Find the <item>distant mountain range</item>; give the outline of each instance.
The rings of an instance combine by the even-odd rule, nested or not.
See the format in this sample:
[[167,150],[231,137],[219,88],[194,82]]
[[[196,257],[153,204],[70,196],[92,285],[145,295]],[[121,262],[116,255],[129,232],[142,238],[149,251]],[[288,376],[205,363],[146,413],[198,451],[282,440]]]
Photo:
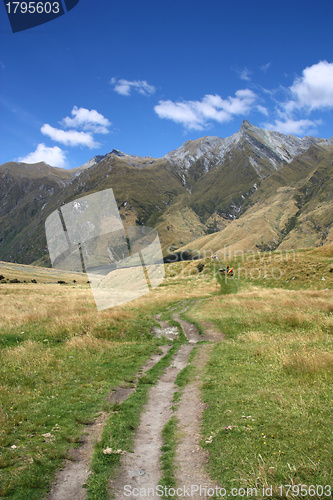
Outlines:
[[30,164],[11,162],[0,165],[0,260],[11,262],[49,264],[44,225],[47,216],[63,204],[87,194],[112,187],[125,225],[142,224],[157,228],[165,254],[180,248],[217,251],[222,248],[233,250],[251,250],[287,249],[320,246],[333,242],[333,138],[327,140],[311,137],[300,138],[258,128],[244,121],[239,131],[229,138],[207,137],[188,142],[159,159],[129,155],[114,149],[104,156],[97,156],[78,168],[69,170],[52,167],[44,163]]

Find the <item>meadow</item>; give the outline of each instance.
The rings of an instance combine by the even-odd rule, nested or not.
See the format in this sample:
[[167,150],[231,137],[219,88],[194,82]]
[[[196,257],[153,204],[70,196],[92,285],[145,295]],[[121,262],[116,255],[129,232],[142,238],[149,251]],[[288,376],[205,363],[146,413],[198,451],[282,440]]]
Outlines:
[[[203,303],[198,310],[190,313],[189,318],[212,321],[224,332],[226,339],[215,346],[213,354],[207,366],[203,384],[203,399],[207,406],[204,415],[202,444],[209,452],[209,468],[211,475],[227,488],[236,487],[261,492],[263,488],[272,488],[272,498],[287,498],[287,485],[296,489],[298,485],[332,486],[333,476],[332,393],[333,371],[333,302],[332,291],[296,291],[252,289],[234,296],[215,297]],[[305,497],[321,498],[320,488],[317,493]]]
[[[225,339],[215,344],[204,375],[202,393],[206,406],[202,426],[202,444],[209,452],[209,473],[225,487],[259,488],[272,486],[273,498],[298,498],[297,491],[288,490],[284,485],[333,485],[332,439],[333,323],[333,249],[297,252],[295,258],[279,263],[283,278],[269,272],[277,266],[274,254],[264,253],[247,260],[236,258],[224,261],[241,271],[234,282],[224,283],[216,278],[216,263],[207,257],[203,272],[198,272],[197,261],[170,264],[166,269],[167,276],[162,285],[147,295],[127,304],[98,313],[89,286],[83,278],[65,279],[67,284],[59,284],[59,275],[41,279],[39,268],[29,268],[29,282],[35,274],[37,283],[0,283],[0,387],[1,399],[0,422],[0,495],[5,498],[44,499],[55,473],[72,448],[80,445],[84,428],[101,412],[111,412],[113,408],[107,400],[108,394],[117,386],[130,387],[141,366],[166,341],[152,336],[151,327],[155,325],[154,315],[162,312],[167,319],[170,308],[188,299],[201,298],[201,303],[186,311],[186,318],[199,325],[209,320],[224,335]],[[0,268],[0,273],[10,278],[19,272],[22,281],[26,270],[9,266]],[[311,498],[325,498],[325,492],[317,489]],[[265,275],[258,273],[265,263]]]
[[83,283],[63,285],[56,283],[38,283],[2,284],[0,294],[0,357],[0,401],[0,496],[12,498],[43,498],[52,477],[64,458],[68,457],[68,450],[81,442],[84,426],[93,420],[100,411],[109,411],[111,407],[106,398],[115,386],[131,387],[135,375],[150,355],[158,350],[162,341],[155,338],[150,334],[153,312],[160,310],[161,298],[146,304],[144,297],[140,303],[98,313],[89,286]]

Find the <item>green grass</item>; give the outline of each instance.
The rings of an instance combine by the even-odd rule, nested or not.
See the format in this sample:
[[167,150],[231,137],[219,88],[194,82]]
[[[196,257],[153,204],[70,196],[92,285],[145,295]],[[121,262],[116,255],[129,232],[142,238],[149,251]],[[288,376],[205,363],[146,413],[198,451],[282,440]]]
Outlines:
[[327,385],[327,376],[325,372],[316,374],[316,377],[300,376],[282,369],[278,366],[267,367],[255,350],[236,342],[232,348],[227,344],[217,347],[209,364],[204,389],[204,401],[210,405],[204,416],[204,435],[208,437],[213,434],[212,444],[203,444],[210,452],[210,473],[224,485],[233,486],[260,487],[274,485],[276,489],[281,484],[332,484],[333,475],[332,464],[332,434],[326,424],[330,421],[332,398],[332,394]]
[[239,291],[239,285],[237,281],[234,277],[227,277],[225,274],[224,276],[219,273],[217,273],[216,278],[220,287],[220,292],[222,295],[236,293]]
[[[132,342],[119,346],[104,344],[102,352],[93,348],[78,352],[73,349],[66,352],[60,348],[53,348],[31,344],[33,352],[27,353],[24,360],[20,359],[16,362],[6,363],[2,366],[2,384],[6,384],[2,391],[2,409],[5,425],[2,429],[0,462],[2,479],[1,494],[5,497],[16,499],[27,498],[43,498],[50,478],[67,454],[67,449],[80,442],[83,426],[94,419],[96,412],[109,409],[105,398],[112,388],[121,383],[130,383],[136,373],[149,354],[156,349],[153,342],[137,343]],[[52,438],[42,437],[51,432]]]
[[92,473],[89,477],[87,488],[87,500],[103,500],[108,498],[108,485],[120,463],[120,454],[104,454],[103,449],[110,447],[115,450],[121,450],[127,452],[131,450],[133,445],[135,431],[138,426],[140,419],[140,413],[143,406],[146,403],[150,387],[155,384],[171,361],[181,344],[177,342],[162,359],[140,379],[136,390],[127,400],[120,405],[115,405],[112,413],[105,426],[101,440],[97,445],[92,460],[91,467]]
[[[209,318],[226,334],[227,339],[215,346],[204,377],[203,398],[207,408],[204,412],[202,445],[209,451],[209,473],[228,490],[237,487],[252,488],[273,487],[273,498],[287,498],[286,488],[280,495],[279,485],[333,485],[333,438],[330,426],[333,397],[332,387],[333,379],[333,310],[332,295],[330,291],[288,291],[267,289],[214,298],[206,302],[205,308],[191,313],[197,320]],[[290,493],[288,498],[298,498]],[[315,495],[311,498],[321,498]]]
[[[3,294],[1,299],[16,305],[18,324],[3,326],[0,331],[0,393],[1,397],[0,418],[0,497],[15,499],[43,499],[56,471],[68,454],[69,449],[79,445],[85,425],[93,421],[98,412],[112,409],[105,397],[118,385],[131,386],[135,375],[146,360],[164,342],[150,335],[150,328],[154,324],[153,315],[163,310],[163,303],[148,303],[140,307],[129,305],[126,310],[118,309],[99,314],[87,305],[82,315],[67,310],[65,297],[68,291],[61,291],[61,296],[52,303],[52,308],[60,306],[63,312],[59,317],[45,316],[43,311],[38,312],[35,301],[25,312],[24,298],[30,298],[30,288],[24,289],[18,284],[16,290],[10,288],[8,294]],[[55,291],[54,286],[43,285],[45,293]]]
[[[176,488],[175,471],[175,458],[178,439],[177,438],[177,419],[174,414],[164,427],[162,433],[163,444],[161,448],[162,455],[161,458],[161,467],[163,474],[159,484],[166,493],[172,488]],[[169,498],[175,498],[165,493],[162,498],[166,500],[169,500]],[[178,392],[174,394],[179,394]]]

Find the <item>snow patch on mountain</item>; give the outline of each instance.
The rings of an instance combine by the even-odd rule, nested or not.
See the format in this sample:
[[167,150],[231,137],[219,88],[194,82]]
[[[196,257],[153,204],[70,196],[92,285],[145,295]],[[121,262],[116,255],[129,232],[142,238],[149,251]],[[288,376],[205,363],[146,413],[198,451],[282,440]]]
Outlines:
[[249,157],[249,161],[260,177],[265,177],[267,173],[263,172],[257,161],[266,158],[275,170],[279,170],[285,163],[289,163],[297,156],[305,152],[313,144],[327,142],[320,138],[310,137],[299,138],[291,135],[285,135],[281,133],[259,128],[244,120],[239,131],[231,136],[224,139],[214,136],[209,136],[193,141],[187,141],[179,148],[165,155],[163,158],[174,164],[179,169],[183,172],[188,170],[194,163],[203,158],[205,171],[207,172],[216,165],[223,163],[225,157],[237,147],[241,148],[248,144],[254,154]]

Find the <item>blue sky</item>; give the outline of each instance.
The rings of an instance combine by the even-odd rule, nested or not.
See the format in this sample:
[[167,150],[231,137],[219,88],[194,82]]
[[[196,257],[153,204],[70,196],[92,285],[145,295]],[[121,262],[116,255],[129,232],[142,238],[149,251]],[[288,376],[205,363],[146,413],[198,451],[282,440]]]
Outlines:
[[229,2],[222,0],[170,0],[166,2],[146,0],[101,1],[81,0],[77,6],[65,15],[39,27],[12,34],[3,3],[1,7],[0,38],[0,67],[1,77],[0,100],[0,163],[15,160],[31,162],[43,160],[52,165],[67,168],[77,167],[96,155],[105,154],[115,148],[130,154],[159,157],[176,148],[189,139],[193,140],[206,135],[228,136],[237,131],[245,118],[255,125],[301,136],[312,135],[327,138],[333,136],[333,2],[329,0],[302,0],[270,2],[260,0]]

